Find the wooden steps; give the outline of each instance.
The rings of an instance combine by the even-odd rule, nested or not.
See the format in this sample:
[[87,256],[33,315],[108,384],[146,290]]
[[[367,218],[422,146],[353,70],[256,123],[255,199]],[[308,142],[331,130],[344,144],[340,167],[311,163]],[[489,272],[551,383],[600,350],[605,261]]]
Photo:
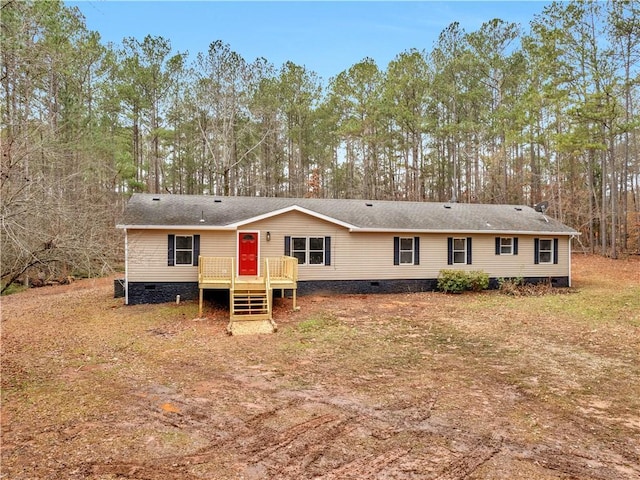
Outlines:
[[230,334],[265,333],[271,333],[276,330],[276,326],[272,319],[272,299],[273,291],[289,289],[293,290],[293,307],[296,311],[297,270],[298,260],[294,257],[285,256],[263,259],[262,276],[236,276],[235,259],[228,257],[209,257],[199,256],[199,318],[203,313],[203,295],[205,289],[229,289],[230,319],[227,329]]
[[249,317],[256,320],[271,319],[271,313],[269,307],[268,293],[264,288],[260,289],[256,288],[237,288],[231,293],[232,305],[232,309],[231,314],[232,320],[240,319]]
[[234,289],[231,293],[231,311],[230,320],[227,330],[232,335],[242,335],[251,334],[272,333],[277,329],[272,319],[270,300],[271,291],[266,289],[264,283],[260,285],[256,283],[249,283],[239,288]]

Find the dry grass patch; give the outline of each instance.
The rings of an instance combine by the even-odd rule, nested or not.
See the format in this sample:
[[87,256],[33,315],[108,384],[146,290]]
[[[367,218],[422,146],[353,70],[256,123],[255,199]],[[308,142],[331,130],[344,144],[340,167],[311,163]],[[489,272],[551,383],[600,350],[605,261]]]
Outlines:
[[510,297],[496,292],[450,296],[437,293],[369,296],[301,297],[301,312],[291,312],[288,301],[278,300],[274,316],[280,327],[277,334],[239,337],[226,336],[227,311],[208,303],[205,319],[196,321],[196,303],[125,307],[112,296],[110,279],[28,291],[2,298],[2,476],[14,479],[189,479],[330,478],[474,479],[513,478],[622,480],[640,478],[640,325],[640,260],[617,261],[574,255],[574,293]]

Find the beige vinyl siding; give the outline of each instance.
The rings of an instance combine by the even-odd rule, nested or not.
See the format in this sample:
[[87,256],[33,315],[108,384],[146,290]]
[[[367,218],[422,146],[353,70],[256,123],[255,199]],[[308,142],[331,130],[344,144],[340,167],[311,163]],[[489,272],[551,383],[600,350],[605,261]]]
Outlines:
[[[241,231],[260,231],[260,253],[262,257],[272,257],[284,255],[284,244],[286,236],[297,237],[331,237],[331,265],[299,265],[299,280],[328,280],[349,277],[340,277],[335,265],[337,260],[335,255],[339,255],[340,249],[337,245],[348,243],[350,233],[346,228],[324,220],[296,211],[292,211],[247,225],[241,227]],[[267,241],[267,233],[269,231],[271,240]]]
[[[399,233],[350,233],[348,229],[298,212],[291,212],[246,226],[242,230],[261,230],[261,255],[275,256],[284,254],[284,236],[296,237],[331,236],[331,266],[299,265],[299,280],[360,280],[437,278],[440,269],[483,270],[492,277],[524,277],[567,276],[569,272],[568,237],[519,235],[519,255],[495,255],[495,235],[481,234],[429,234]],[[394,265],[393,237],[420,237],[420,265]],[[448,265],[447,237],[473,237],[472,265]],[[559,238],[558,264],[534,264],[534,238]],[[271,233],[271,242],[266,241],[266,231]]]
[[[296,211],[291,211],[283,214],[239,227],[238,231],[258,232],[260,236],[260,255],[270,257],[284,255],[285,236],[298,237],[331,237],[331,265],[299,265],[299,280],[355,280],[422,279],[436,278],[441,269],[482,270],[492,277],[540,277],[569,275],[569,242],[567,236],[519,235],[519,255],[495,255],[495,234],[488,234],[368,233],[352,233],[345,227]],[[200,234],[200,254],[204,256],[223,256],[236,257],[237,231],[212,231],[128,230],[128,280],[148,282],[173,281],[197,281],[197,267],[187,266],[167,267],[167,234]],[[420,237],[420,265],[394,265],[394,237]],[[447,237],[473,237],[472,265],[448,265]],[[534,238],[559,238],[558,264],[534,264]],[[267,231],[271,240],[267,242]]]
[[128,281],[135,282],[198,282],[198,267],[179,265],[171,267],[167,265],[168,239],[168,234],[183,235],[200,235],[200,256],[222,256],[235,257],[236,253],[235,246],[235,232],[207,231],[141,230],[129,230],[127,234],[128,248]]
[[[471,236],[473,249],[472,256],[473,265],[446,265],[446,249],[445,253],[445,264],[442,268],[466,270],[481,270],[487,273],[491,278],[506,277],[530,277],[569,276],[569,262],[568,237],[562,237],[518,235],[518,255],[495,255],[495,239],[498,235],[476,235],[464,235],[460,237]],[[534,238],[558,238],[558,264],[534,264]],[[505,237],[514,237],[510,235],[501,235]],[[446,235],[445,237],[452,236],[457,235]]]

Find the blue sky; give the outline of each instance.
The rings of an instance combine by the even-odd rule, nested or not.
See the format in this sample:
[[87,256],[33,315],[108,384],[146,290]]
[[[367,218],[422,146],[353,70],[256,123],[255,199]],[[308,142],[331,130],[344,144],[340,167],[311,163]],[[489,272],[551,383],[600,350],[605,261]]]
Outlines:
[[142,39],[148,34],[168,38],[175,52],[189,52],[189,58],[194,60],[197,53],[206,52],[211,41],[222,40],[249,62],[262,56],[278,68],[287,60],[303,66],[327,80],[367,57],[372,57],[383,70],[397,54],[412,48],[431,50],[440,33],[455,20],[468,32],[476,30],[485,22],[495,18],[520,23],[524,28],[550,2],[542,1],[475,1],[409,1],[405,2],[329,1],[127,1],[86,0],[64,2],[70,6],[77,6],[86,18],[87,28],[100,32],[103,42],[119,44],[125,36]]

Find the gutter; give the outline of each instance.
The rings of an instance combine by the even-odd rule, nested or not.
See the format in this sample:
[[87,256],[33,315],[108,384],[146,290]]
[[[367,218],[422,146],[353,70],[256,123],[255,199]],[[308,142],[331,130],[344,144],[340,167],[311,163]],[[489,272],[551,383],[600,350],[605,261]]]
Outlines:
[[236,231],[236,226],[211,226],[195,225],[143,225],[117,224],[116,228],[125,230],[129,229],[144,230],[187,230],[210,231]]
[[[478,234],[501,235],[536,235],[575,236],[581,235],[581,232],[571,231],[533,231],[511,230],[466,230],[444,229],[405,229],[373,228],[347,227],[349,233],[413,233],[436,234]],[[247,222],[243,222],[224,226],[200,225],[117,225],[116,228],[127,230],[127,229],[146,230],[180,230],[203,231],[235,231],[240,227],[245,226]]]
[[357,233],[426,233],[449,234],[479,234],[502,235],[544,235],[567,236],[572,236],[581,235],[581,233],[574,231],[545,231],[501,230],[468,230],[446,229],[395,229],[373,228],[359,228],[355,229],[350,229],[350,232]]

